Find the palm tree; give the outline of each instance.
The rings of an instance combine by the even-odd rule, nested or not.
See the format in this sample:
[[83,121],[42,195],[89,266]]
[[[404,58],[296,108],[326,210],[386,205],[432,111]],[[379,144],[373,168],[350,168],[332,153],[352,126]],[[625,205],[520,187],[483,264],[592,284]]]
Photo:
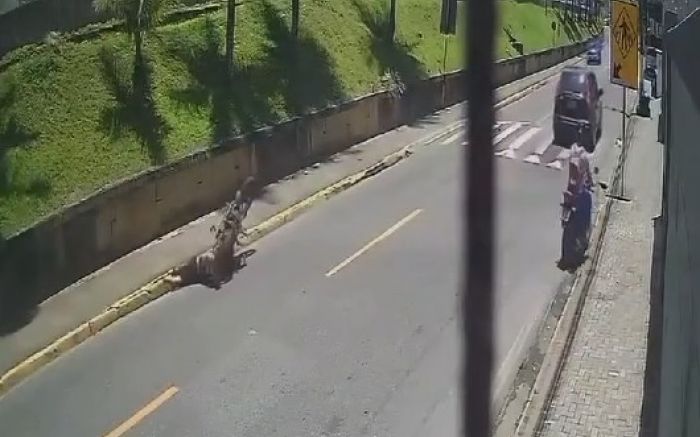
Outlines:
[[123,19],[127,33],[133,38],[135,49],[134,76],[134,85],[135,91],[142,91],[145,86],[145,60],[143,54],[143,37],[157,25],[162,15],[163,0],[94,0],[94,7],[97,12],[106,14]]
[[228,0],[227,5],[226,39],[225,44],[225,64],[229,79],[233,76],[234,66],[235,37],[236,15],[236,4],[235,0]]
[[396,28],[396,16],[397,4],[397,0],[390,0],[389,23],[388,35],[390,40],[393,41],[395,36]]
[[296,44],[298,37],[299,30],[300,12],[300,0],[292,0],[292,15],[291,32]]

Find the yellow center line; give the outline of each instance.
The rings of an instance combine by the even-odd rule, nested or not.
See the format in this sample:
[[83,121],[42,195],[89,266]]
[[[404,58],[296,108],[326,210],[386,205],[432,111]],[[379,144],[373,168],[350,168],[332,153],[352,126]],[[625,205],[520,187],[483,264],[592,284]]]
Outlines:
[[176,386],[171,386],[157,397],[150,402],[128,419],[112,431],[104,436],[107,437],[119,437],[123,435],[156,410],[168,400],[174,396],[179,390]]
[[327,272],[325,276],[328,277],[332,276],[369,250],[375,245],[388,237],[404,225],[421,213],[423,209],[417,209],[402,219],[383,233],[368,243],[359,250],[332,269]]

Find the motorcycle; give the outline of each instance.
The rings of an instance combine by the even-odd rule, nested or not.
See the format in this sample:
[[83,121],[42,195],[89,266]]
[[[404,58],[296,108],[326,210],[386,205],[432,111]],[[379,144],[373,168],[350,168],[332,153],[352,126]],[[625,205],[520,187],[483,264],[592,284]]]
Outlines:
[[561,224],[563,229],[562,234],[560,266],[565,269],[575,268],[582,263],[587,249],[590,227],[584,226],[581,215],[585,213],[582,208],[577,207],[578,200],[574,194],[568,191],[564,191],[564,200],[561,205]]
[[[567,270],[573,269],[581,265],[585,259],[585,255],[588,247],[591,230],[592,204],[593,185],[589,184],[582,190],[578,192],[574,192],[567,190],[563,192],[563,200],[561,204],[561,213],[560,218],[562,229],[561,254],[561,258],[559,262],[561,268]],[[598,174],[598,169],[594,168],[594,174]]]

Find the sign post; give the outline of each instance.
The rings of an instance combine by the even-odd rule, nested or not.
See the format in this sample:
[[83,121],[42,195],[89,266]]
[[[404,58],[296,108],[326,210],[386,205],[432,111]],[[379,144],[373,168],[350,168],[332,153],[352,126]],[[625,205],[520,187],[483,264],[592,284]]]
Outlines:
[[440,32],[446,35],[454,35],[456,32],[457,8],[457,0],[442,0]]
[[[620,85],[623,91],[622,108],[622,131],[621,135],[623,151],[627,141],[626,134],[627,109],[626,101],[627,89],[638,89],[640,76],[639,60],[640,32],[639,25],[640,19],[638,3],[627,0],[611,0],[611,11],[610,28],[611,38],[610,71],[611,75],[610,79],[611,83]],[[622,182],[621,187],[624,194],[624,162],[621,171]]]

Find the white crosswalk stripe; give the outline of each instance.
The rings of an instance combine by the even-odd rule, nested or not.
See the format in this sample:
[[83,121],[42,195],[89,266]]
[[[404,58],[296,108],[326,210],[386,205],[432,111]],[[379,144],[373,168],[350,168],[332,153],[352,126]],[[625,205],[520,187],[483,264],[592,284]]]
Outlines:
[[524,161],[530,163],[538,165],[542,163],[541,160],[542,156],[551,145],[552,147],[552,138],[548,138],[548,139],[539,145],[535,151],[524,159]]
[[549,130],[538,125],[538,123],[513,121],[512,122],[502,121],[494,141],[494,147],[498,150],[494,151],[495,156],[528,163],[555,170],[562,170],[570,154],[569,150],[552,144],[552,134]]
[[[494,124],[493,137],[494,153],[496,157],[532,164],[559,171],[563,169],[570,155],[570,150],[552,144],[552,134],[549,129],[541,127],[535,122],[513,121],[499,121]],[[466,131],[461,130],[446,138],[441,144],[450,145],[461,139],[460,145],[467,146]]]
[[519,129],[523,124],[519,122],[514,122],[505,129],[499,133],[497,135],[493,140],[493,144],[496,145],[503,141],[506,138]]
[[530,127],[526,132],[518,137],[511,143],[509,147],[501,151],[496,153],[496,156],[503,157],[511,159],[517,159],[515,152],[537,134],[541,129],[537,127]]

